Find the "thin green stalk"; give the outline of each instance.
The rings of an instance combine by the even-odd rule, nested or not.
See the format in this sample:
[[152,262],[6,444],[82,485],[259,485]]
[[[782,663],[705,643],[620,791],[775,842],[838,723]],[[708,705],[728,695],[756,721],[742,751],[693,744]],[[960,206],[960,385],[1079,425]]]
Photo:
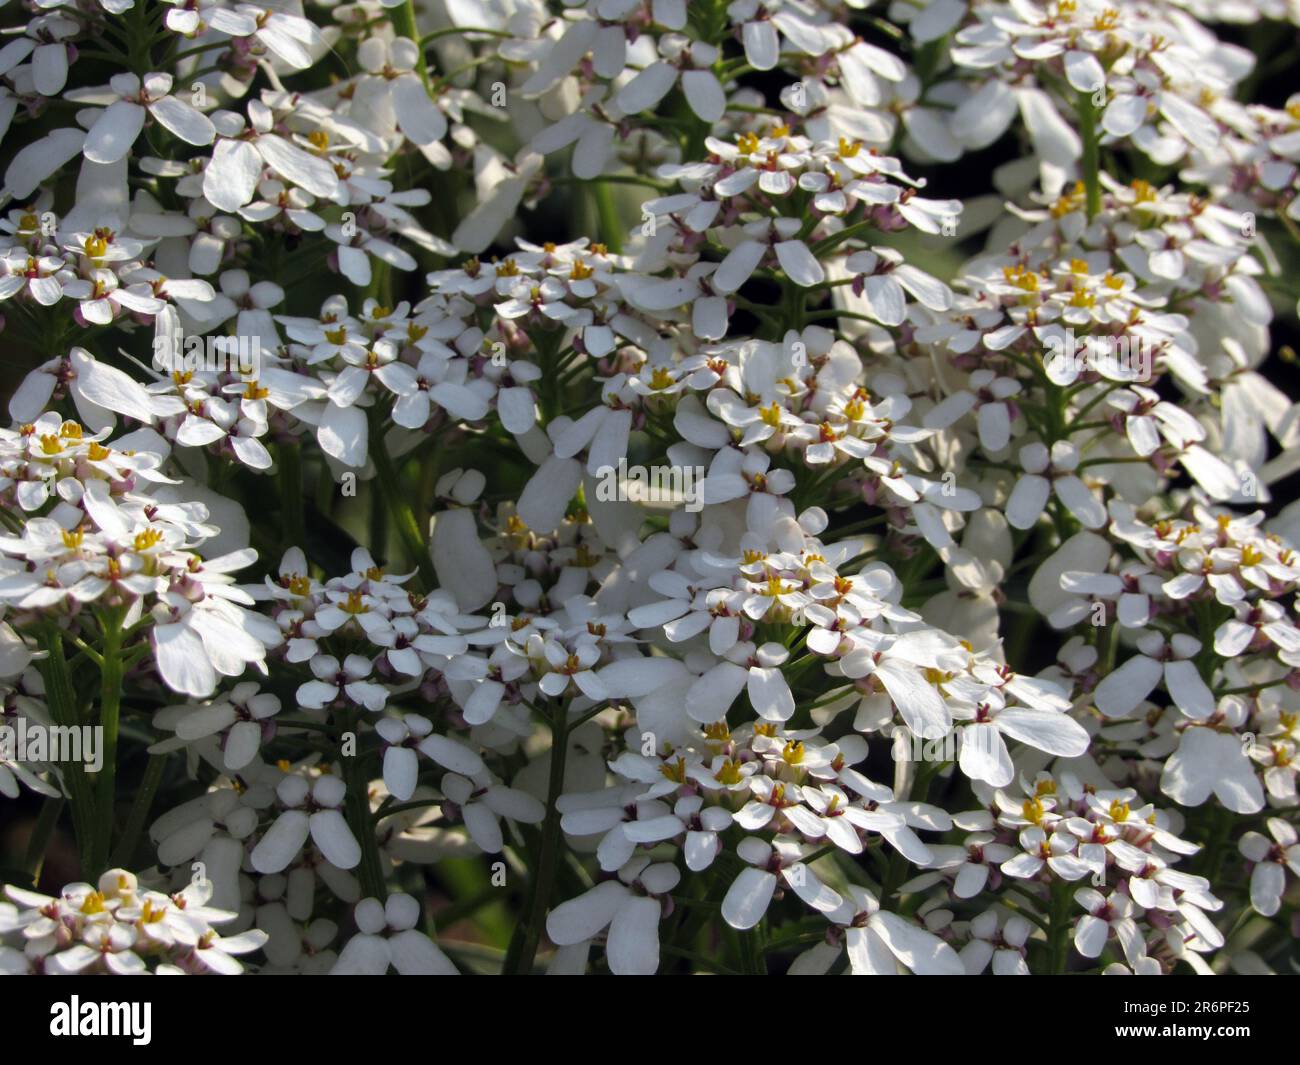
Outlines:
[[615,204],[610,186],[602,180],[593,182],[590,187],[597,213],[600,230],[599,239],[615,254],[621,254],[623,246],[624,227]]
[[55,829],[65,801],[62,795],[46,798],[28,843],[24,868],[30,874],[33,887],[38,883],[49,841]]
[[[407,38],[415,42],[421,42],[421,36],[416,25],[415,10],[413,0],[404,0],[402,4],[390,10],[394,31],[398,36]],[[428,90],[430,84],[429,72],[422,48],[418,50],[415,71]]]
[[1053,880],[1051,887],[1051,895],[1048,924],[1049,962],[1049,970],[1052,975],[1065,974],[1069,950],[1069,936],[1071,925],[1069,914],[1072,892],[1071,886],[1067,883]]
[[1079,92],[1076,108],[1079,120],[1082,143],[1082,160],[1083,178],[1086,194],[1086,204],[1087,216],[1090,222],[1101,210],[1100,166],[1100,155],[1099,140],[1096,124],[1096,112],[1090,93]]
[[528,899],[520,936],[512,943],[502,973],[526,974],[532,971],[543,925],[550,902],[561,839],[559,801],[563,789],[568,735],[567,706],[556,706],[551,722],[552,741],[546,816],[542,829],[540,852],[528,894]]
[[[76,695],[69,672],[61,632],[52,622],[41,633],[41,642],[46,655],[37,663],[45,683],[46,701],[56,724],[62,727],[79,727],[81,723]],[[84,876],[90,877],[94,859],[95,799],[81,762],[72,762],[63,767],[63,778],[72,803],[72,819]]]
[[96,780],[97,802],[99,818],[94,854],[97,865],[90,875],[97,876],[107,864],[112,844],[118,738],[123,670],[120,617],[113,615],[105,621],[102,651],[100,701],[100,725],[102,729],[102,749],[103,763]]
[[437,582],[429,547],[421,531],[413,511],[403,492],[398,469],[389,455],[384,441],[382,416],[372,412],[370,430],[369,450],[377,471],[376,485],[383,503],[412,561],[417,566],[424,591],[428,591],[436,586]]
[[278,448],[279,468],[278,475],[285,535],[290,545],[306,548],[301,447],[297,442],[281,442]]
[[140,785],[117,845],[112,854],[111,865],[115,867],[130,867],[136,846],[152,806],[154,798],[161,783],[168,756],[164,754],[154,754],[149,757]]
[[419,40],[422,48],[427,46],[437,40],[452,35],[464,35],[477,34],[500,38],[508,38],[513,35],[506,31],[483,28],[471,28],[452,26],[436,30],[422,36]]
[[375,826],[370,814],[368,791],[369,783],[361,755],[345,758],[347,792],[345,802],[345,816],[361,848],[362,858],[357,873],[364,896],[385,900],[387,896],[382,861],[380,856]]

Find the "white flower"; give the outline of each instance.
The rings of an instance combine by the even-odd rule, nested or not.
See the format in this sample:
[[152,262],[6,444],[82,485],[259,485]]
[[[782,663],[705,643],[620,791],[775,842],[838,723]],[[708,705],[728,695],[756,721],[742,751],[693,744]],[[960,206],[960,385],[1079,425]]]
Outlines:
[[444,953],[427,935],[416,928],[421,916],[421,907],[418,900],[405,893],[393,893],[382,904],[377,898],[365,898],[357,904],[354,913],[359,933],[348,940],[330,971],[330,975],[384,975],[392,968],[402,975],[458,975],[458,971]]
[[650,863],[649,859],[638,858],[621,867],[617,880],[604,881],[585,893],[556,907],[547,917],[547,936],[560,947],[570,946],[589,941],[608,928],[605,948],[610,970],[614,975],[653,975],[659,967],[659,925],[663,908],[662,897],[670,893],[680,880],[680,872],[670,863]]
[[346,794],[346,785],[337,777],[321,776],[313,784],[301,776],[293,775],[283,779],[276,789],[277,798],[285,808],[261,837],[249,856],[252,866],[262,874],[277,873],[288,867],[296,858],[310,837],[327,861],[341,870],[355,868],[361,860],[361,849],[340,810]]
[[1105,508],[1074,470],[1078,467],[1080,460],[1077,449],[1067,441],[1056,441],[1050,450],[1042,443],[1032,443],[1020,449],[1019,460],[1025,472],[1017,482],[1006,504],[1007,521],[1016,529],[1029,529],[1039,521],[1053,491],[1062,505],[1084,526],[1091,529],[1102,527],[1106,521]]
[[1281,818],[1268,819],[1267,825],[1273,841],[1258,832],[1247,832],[1239,840],[1239,851],[1254,865],[1251,871],[1250,890],[1251,905],[1263,916],[1270,917],[1277,913],[1285,886],[1286,868],[1290,868],[1293,875],[1300,876],[1300,846],[1295,828]]
[[896,975],[900,967],[917,975],[964,975],[967,970],[958,954],[938,937],[901,916],[881,909],[876,897],[864,888],[850,884],[848,888],[849,895],[828,918],[843,928],[844,942],[852,973],[856,975]]
[[110,82],[111,95],[102,96],[84,91],[68,92],[66,96],[79,102],[94,103],[106,100],[105,109],[95,120],[86,136],[83,150],[87,160],[102,164],[116,163],[129,152],[142,131],[147,117],[151,117],[177,137],[190,144],[201,146],[212,143],[216,131],[211,120],[186,102],[171,94],[174,78],[168,73],[154,72],[141,77],[128,73],[114,75]]
[[1179,803],[1188,806],[1199,806],[1213,794],[1226,809],[1242,814],[1256,813],[1264,807],[1264,791],[1241,741],[1234,733],[1194,725],[1183,731],[1177,751],[1165,763],[1160,782],[1161,790]]
[[765,914],[780,883],[793,890],[803,902],[813,909],[827,915],[835,914],[845,903],[839,894],[822,882],[802,860],[802,848],[793,841],[779,839],[772,843],[750,835],[737,844],[736,854],[747,864],[728,888],[722,903],[722,915],[729,925],[742,931],[754,928]]

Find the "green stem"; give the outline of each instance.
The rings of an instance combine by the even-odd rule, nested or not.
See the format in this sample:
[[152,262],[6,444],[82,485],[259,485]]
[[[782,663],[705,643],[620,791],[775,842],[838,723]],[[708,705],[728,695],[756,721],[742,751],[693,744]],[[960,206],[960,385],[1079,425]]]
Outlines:
[[1076,104],[1082,142],[1082,159],[1083,179],[1086,192],[1086,202],[1087,216],[1090,221],[1101,211],[1101,193],[1099,177],[1100,169],[1100,157],[1099,140],[1096,125],[1096,110],[1093,105],[1091,94],[1080,92]]
[[49,841],[55,829],[65,801],[62,795],[47,798],[42,807],[28,844],[24,868],[30,874],[33,887],[39,882],[41,871]]
[[600,239],[615,254],[621,254],[623,246],[624,227],[615,204],[610,186],[603,181],[593,182],[590,187],[596,208],[600,230]]
[[284,531],[290,545],[305,548],[305,530],[301,447],[295,442],[282,442],[278,448],[280,489]]
[[529,890],[521,933],[508,952],[503,973],[526,974],[532,971],[543,925],[550,902],[561,840],[559,800],[563,789],[568,735],[567,706],[561,705],[555,708],[551,721],[552,741],[546,816],[542,830],[539,858]]
[[[417,27],[413,0],[405,0],[401,4],[390,11],[394,31],[398,36],[408,38],[417,43],[422,40]],[[430,83],[429,72],[422,47],[417,54],[415,71],[428,90]]]
[[383,503],[413,563],[417,566],[424,591],[432,590],[438,584],[429,549],[413,511],[403,492],[399,472],[387,451],[383,434],[383,419],[375,408],[371,417],[369,449],[377,471],[376,485]]
[[347,767],[345,772],[347,787],[345,806],[347,820],[361,847],[362,857],[357,873],[364,897],[372,897],[384,901],[387,896],[382,864],[374,822],[371,817],[368,796],[368,780],[361,758],[358,754],[346,759]]
[[[114,614],[106,619],[102,650],[100,724],[103,730],[102,747],[103,763],[96,780],[97,800],[99,823],[95,853],[96,861],[106,867],[112,844],[118,738],[123,668],[120,618]],[[98,866],[94,871],[95,876],[103,870]]]
[[[67,728],[81,726],[77,700],[64,651],[62,632],[52,623],[42,631],[41,640],[46,656],[37,664],[45,683],[46,702],[57,725]],[[73,761],[64,767],[63,777],[71,799],[73,825],[81,860],[83,876],[91,879],[94,860],[95,799],[86,776],[84,764]]]
[[422,48],[443,37],[460,34],[466,35],[477,34],[500,38],[508,38],[512,36],[509,32],[498,30],[482,28],[469,28],[452,26],[436,30],[424,35],[418,40]]
[[1065,974],[1068,956],[1070,923],[1069,912],[1072,891],[1069,884],[1053,880],[1051,887],[1051,895],[1048,926],[1049,956],[1050,972],[1054,975]]
[[154,754],[149,757],[143,777],[117,845],[112,854],[111,865],[115,867],[130,868],[135,849],[162,779],[168,756],[164,754]]

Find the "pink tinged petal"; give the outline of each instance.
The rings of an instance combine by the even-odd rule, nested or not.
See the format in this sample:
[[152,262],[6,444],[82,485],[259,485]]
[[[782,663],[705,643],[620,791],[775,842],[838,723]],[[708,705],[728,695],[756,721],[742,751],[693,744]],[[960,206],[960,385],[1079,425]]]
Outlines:
[[204,649],[202,641],[192,630],[181,624],[155,625],[153,632],[154,655],[155,663],[164,682],[174,691],[205,698],[216,688],[216,673]]
[[709,867],[718,853],[718,843],[716,834],[712,832],[703,832],[693,831],[687,833],[685,841],[684,852],[687,868],[694,872],[698,872]]
[[368,439],[368,429],[365,411],[354,407],[340,407],[332,403],[327,403],[317,431],[318,442],[325,453],[350,467],[359,468],[365,465],[367,457]]
[[481,850],[488,854],[499,854],[503,847],[503,838],[499,823],[494,813],[481,803],[473,802],[464,807],[462,813],[466,826],[470,833],[471,837]]
[[1086,958],[1094,958],[1099,957],[1109,937],[1110,928],[1108,923],[1089,913],[1080,918],[1075,928],[1074,943],[1079,953]]
[[548,533],[558,527],[563,518],[565,510],[581,482],[582,466],[577,460],[553,455],[544,461],[526,485],[517,505],[517,514],[528,527],[541,533]]
[[1098,710],[1106,717],[1129,717],[1160,681],[1163,671],[1160,663],[1144,655],[1139,655],[1129,659],[1102,680],[1094,692],[1094,702]]
[[777,884],[776,875],[752,866],[742,870],[728,890],[722,904],[723,917],[731,927],[742,930],[753,928],[762,919],[770,903]]
[[659,962],[658,928],[661,912],[660,903],[654,898],[634,897],[626,899],[614,914],[610,924],[606,953],[611,972],[617,975],[653,975],[657,970]]
[[256,756],[260,747],[262,732],[261,726],[255,721],[239,721],[231,728],[226,739],[224,751],[224,763],[227,770],[234,772],[241,770],[250,764]]
[[897,975],[897,963],[885,941],[870,928],[861,928],[851,927],[845,932],[846,948],[851,970],[854,975]]
[[573,945],[593,938],[612,921],[616,912],[628,898],[628,889],[618,881],[604,881],[584,894],[561,904],[548,915],[546,925],[547,936],[558,946]]
[[383,975],[387,973],[391,959],[388,941],[380,936],[369,934],[358,934],[348,940],[330,971],[330,975]]
[[1277,913],[1285,886],[1285,873],[1281,865],[1273,862],[1264,862],[1255,866],[1251,875],[1250,894],[1252,905],[1257,912],[1264,916],[1269,917]]
[[1121,94],[1114,97],[1103,114],[1101,125],[1106,132],[1118,138],[1128,137],[1144,123],[1146,117],[1148,97]]
[[435,521],[432,537],[432,558],[440,586],[453,594],[460,609],[467,611],[477,610],[492,600],[497,588],[496,567],[478,535],[474,512],[466,507],[440,512]]
[[719,266],[712,278],[712,285],[717,292],[727,294],[734,292],[746,282],[765,255],[767,248],[766,244],[753,240],[745,240],[731,250]]
[[149,393],[144,386],[119,369],[98,361],[79,348],[73,348],[70,360],[76,373],[75,388],[81,396],[100,407],[145,422],[152,422],[153,410]]
[[1263,790],[1252,766],[1236,736],[1194,726],[1183,733],[1178,750],[1166,762],[1161,779],[1161,791],[1184,806],[1199,806],[1212,794],[1217,795],[1224,806],[1237,813],[1254,813],[1262,809],[1264,802]]
[[281,872],[298,856],[310,833],[310,822],[307,814],[299,810],[287,810],[281,814],[253,849],[250,859],[254,869],[263,874],[272,874]]
[[624,827],[628,838],[637,844],[654,843],[673,838],[682,833],[685,827],[680,819],[671,814],[647,820],[631,822]]
[[52,132],[46,136],[24,147],[14,156],[5,173],[4,184],[14,200],[27,200],[36,188],[68,162],[81,154],[88,135],[78,129],[64,128]]
[[1006,504],[1006,514],[1008,522],[1013,528],[1024,530],[1035,525],[1044,512],[1051,489],[1051,483],[1045,478],[1036,474],[1026,474],[1018,480]]
[[222,139],[215,145],[211,161],[204,173],[203,192],[206,199],[221,211],[235,212],[254,198],[263,169],[262,158],[253,145],[247,141]]
[[744,24],[742,34],[745,54],[749,64],[758,70],[771,70],[779,63],[779,34],[770,20],[749,22]]
[[793,696],[782,672],[779,668],[755,668],[750,669],[748,673],[747,690],[751,704],[761,718],[771,721],[787,721],[793,716],[795,705]]
[[701,120],[711,123],[718,121],[726,111],[726,97],[716,76],[709,70],[691,70],[682,74],[682,89],[692,110]]
[[215,127],[209,118],[189,104],[174,96],[166,96],[149,105],[149,112],[158,122],[180,139],[192,145],[201,146],[211,144],[215,135]]
[[962,899],[973,898],[981,893],[987,883],[989,874],[989,867],[982,863],[967,862],[960,868],[953,887],[953,892],[956,897]]
[[875,672],[909,728],[916,734],[928,739],[941,737],[951,729],[951,715],[938,691],[913,668],[887,659],[880,663]]
[[667,63],[661,60],[642,70],[619,91],[616,104],[629,116],[654,108],[671,89],[677,78],[677,70]]
[[886,275],[869,277],[864,281],[864,295],[870,306],[872,315],[882,324],[893,326],[900,325],[906,317],[906,304],[904,292],[900,284],[892,277]]
[[782,869],[781,875],[802,901],[813,909],[823,913],[832,913],[844,904],[843,898],[836,892],[825,884],[803,863],[796,863]]
[[389,937],[388,944],[393,967],[402,975],[423,975],[442,976],[459,975],[458,971],[450,960],[425,933],[412,928]]
[[451,771],[472,777],[484,770],[484,764],[479,755],[465,746],[447,737],[434,734],[423,739],[418,746],[419,751]]
[[326,159],[314,156],[286,140],[274,134],[263,134],[257,139],[256,146],[264,161],[282,177],[318,197],[331,198],[338,187],[338,178],[332,166]]
[[330,863],[340,869],[353,869],[359,864],[361,857],[360,847],[341,812],[336,809],[324,809],[312,814],[310,818],[310,833],[315,844]]
[[506,687],[498,681],[484,680],[476,687],[463,706],[463,715],[467,723],[474,725],[483,724],[490,720],[499,706]]
[[954,950],[936,936],[895,914],[882,910],[871,916],[869,926],[885,943],[889,949],[909,970],[918,975],[964,975],[964,966]]
[[991,724],[972,724],[961,729],[961,747],[958,761],[962,772],[970,779],[983,781],[995,787],[1004,787],[1014,778],[1014,770],[1004,742],[997,728]]
[[686,710],[692,719],[705,724],[722,720],[736,697],[746,685],[749,671],[736,663],[722,662],[712,668],[693,683],[686,693]]
[[1196,720],[1205,720],[1215,712],[1216,705],[1214,697],[1202,678],[1194,663],[1188,660],[1168,662],[1164,668],[1165,685],[1173,701],[1184,714]]
[[400,128],[407,138],[417,145],[424,146],[441,140],[447,131],[447,122],[443,113],[434,103],[420,78],[415,73],[407,73],[396,78],[392,84],[392,96],[394,111]]
[[980,407],[978,418],[979,435],[982,446],[989,452],[997,452],[1006,447],[1010,439],[1010,419],[1007,407],[1004,403],[986,403]]
[[1093,529],[1100,528],[1106,524],[1107,516],[1105,508],[1101,502],[1079,477],[1070,475],[1056,479],[1055,490],[1058,497],[1075,517],[1087,528]]
[[395,799],[402,801],[408,801],[414,793],[418,777],[418,757],[414,749],[403,747],[391,747],[384,753],[383,764],[383,778],[386,786]]
[[1005,734],[1044,752],[1063,757],[1075,757],[1084,753],[1089,746],[1089,735],[1080,723],[1065,714],[1056,712],[1012,707],[999,712],[996,721],[997,728]]
[[125,100],[119,100],[110,105],[97,119],[86,137],[83,151],[88,160],[98,163],[113,163],[123,158],[129,151],[142,130],[146,115],[145,109],[139,105]]
[[792,240],[777,243],[774,248],[781,268],[790,279],[802,287],[810,287],[825,281],[825,272],[808,247],[802,241]]

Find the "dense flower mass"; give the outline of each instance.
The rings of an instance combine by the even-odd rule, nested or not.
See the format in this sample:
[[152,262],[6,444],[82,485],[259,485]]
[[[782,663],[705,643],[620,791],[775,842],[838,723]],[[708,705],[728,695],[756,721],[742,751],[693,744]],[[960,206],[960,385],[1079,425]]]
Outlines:
[[1276,84],[1294,66],[1300,11],[1284,2],[691,0],[29,1],[0,9],[0,327],[6,340],[0,437],[0,820],[30,827],[20,854],[0,838],[0,972],[18,974],[894,973],[969,974],[1287,972],[1300,965],[1300,618],[1299,405],[1286,390],[1300,294],[1300,98]]

